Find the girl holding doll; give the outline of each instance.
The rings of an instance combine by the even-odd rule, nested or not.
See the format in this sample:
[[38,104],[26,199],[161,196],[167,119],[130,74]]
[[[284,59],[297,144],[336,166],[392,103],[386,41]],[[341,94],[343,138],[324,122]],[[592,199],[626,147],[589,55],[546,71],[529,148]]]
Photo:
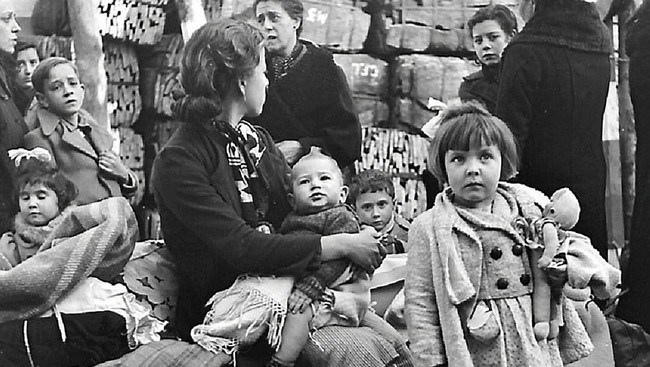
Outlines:
[[[518,216],[539,217],[548,199],[540,192],[526,186],[502,182],[516,174],[518,160],[514,137],[503,122],[472,101],[457,106],[452,106],[443,112],[439,129],[431,145],[429,161],[437,178],[448,185],[436,198],[435,206],[415,219],[409,233],[408,275],[405,282],[406,314],[411,349],[418,365],[479,366],[559,366],[581,359],[590,353],[593,346],[572,304],[562,300],[563,325],[557,338],[537,341],[533,331],[533,285],[531,251],[511,224]],[[569,285],[576,285],[577,273],[587,276],[589,286],[613,291],[616,276],[603,276],[617,271],[601,264],[575,268],[570,261],[566,269]],[[594,250],[583,255],[600,258]]]

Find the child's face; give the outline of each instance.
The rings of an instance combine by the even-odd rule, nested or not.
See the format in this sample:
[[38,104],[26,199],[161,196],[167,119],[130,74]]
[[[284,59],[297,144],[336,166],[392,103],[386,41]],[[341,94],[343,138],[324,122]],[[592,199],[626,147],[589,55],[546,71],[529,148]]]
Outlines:
[[49,77],[44,84],[44,95],[39,96],[39,100],[48,110],[57,115],[66,118],[74,115],[81,109],[84,98],[84,88],[80,81],[76,72],[69,64],[58,64],[50,70]]
[[489,208],[495,196],[501,173],[501,163],[502,159],[500,151],[496,145],[484,145],[472,148],[468,151],[460,150],[450,150],[446,152],[444,160],[449,184],[455,195],[454,202],[463,206],[473,208]]
[[369,192],[360,194],[356,199],[355,204],[356,212],[361,223],[374,227],[378,231],[382,231],[392,218],[394,209],[393,200],[385,190],[375,192]]
[[58,199],[55,192],[41,183],[37,183],[33,185],[27,184],[21,191],[19,195],[19,200],[20,212],[28,224],[35,226],[42,226],[46,225],[55,217],[59,214]]
[[473,44],[474,50],[480,62],[486,65],[495,65],[500,63],[503,50],[510,41],[511,35],[505,33],[499,24],[496,20],[485,20],[485,21],[478,23],[473,27],[472,32]]
[[33,88],[33,86],[31,78],[34,70],[40,61],[37,52],[35,48],[27,48],[17,53],[16,58],[18,65],[18,69],[17,82],[20,88],[27,89]]
[[289,195],[289,199],[297,213],[304,214],[312,214],[333,207],[338,204],[344,202],[347,196],[347,187],[343,185],[341,177],[335,163],[329,159],[319,158],[300,161],[294,166],[292,174],[293,182],[293,192]]

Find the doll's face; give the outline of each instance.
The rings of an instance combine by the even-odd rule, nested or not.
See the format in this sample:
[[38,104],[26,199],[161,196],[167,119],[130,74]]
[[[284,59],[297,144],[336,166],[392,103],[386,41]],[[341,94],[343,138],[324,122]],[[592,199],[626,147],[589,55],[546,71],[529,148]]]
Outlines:
[[32,185],[28,184],[24,186],[19,195],[19,201],[20,213],[28,224],[35,226],[45,226],[55,217],[59,214],[58,198],[55,192],[41,183],[36,183]]

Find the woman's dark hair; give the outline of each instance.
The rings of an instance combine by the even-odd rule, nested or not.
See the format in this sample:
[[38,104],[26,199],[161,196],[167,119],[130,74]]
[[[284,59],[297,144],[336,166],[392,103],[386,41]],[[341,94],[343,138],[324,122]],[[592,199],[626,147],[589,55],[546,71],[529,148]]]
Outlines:
[[79,75],[78,70],[75,64],[71,61],[65,58],[61,57],[50,57],[41,61],[35,69],[32,78],[32,83],[34,87],[35,91],[44,94],[45,92],[45,82],[49,79],[50,75],[50,71],[55,67],[59,65],[66,64],[71,66],[77,76]]
[[366,193],[371,193],[385,191],[393,200],[395,197],[395,190],[391,175],[382,171],[374,169],[369,169],[361,172],[352,178],[350,185],[349,203],[354,205],[359,195]]
[[259,3],[264,2],[274,2],[279,3],[292,19],[301,21],[296,31],[297,37],[300,37],[303,27],[303,20],[304,8],[303,4],[301,0],[255,0],[253,8],[257,12],[257,7]]
[[42,184],[46,187],[54,191],[58,200],[58,206],[60,211],[67,207],[76,196],[78,192],[75,184],[67,178],[55,168],[51,167],[48,163],[35,158],[26,158],[21,161],[18,168],[16,184],[16,197],[19,197],[20,193],[26,185],[31,185]]
[[176,116],[183,121],[205,121],[215,117],[223,110],[222,101],[239,80],[249,77],[260,62],[262,43],[264,38],[260,30],[243,21],[226,18],[222,18],[216,21],[207,23],[194,32],[191,38],[185,46],[181,63],[181,81],[185,94],[181,97],[177,94],[177,100],[173,108]]
[[428,163],[430,169],[439,181],[447,184],[448,180],[445,164],[445,154],[451,150],[459,150],[466,151],[484,144],[497,146],[501,154],[502,160],[501,175],[500,180],[506,180],[516,175],[518,166],[518,157],[516,141],[511,131],[503,121],[492,115],[480,104],[472,100],[461,104],[448,106],[442,113],[439,121],[440,125],[435,134],[429,150]]
[[468,20],[467,24],[470,36],[472,36],[472,32],[475,25],[488,20],[493,20],[497,22],[505,34],[511,36],[516,35],[518,28],[516,16],[513,11],[506,6],[499,4],[495,5],[490,5],[479,10]]

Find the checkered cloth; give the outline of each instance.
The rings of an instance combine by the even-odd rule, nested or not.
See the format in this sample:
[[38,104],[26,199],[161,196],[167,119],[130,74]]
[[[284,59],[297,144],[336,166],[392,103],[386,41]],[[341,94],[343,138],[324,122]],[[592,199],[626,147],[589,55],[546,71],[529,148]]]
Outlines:
[[96,366],[97,367],[127,367],[131,366],[136,367],[202,367],[209,366],[213,367],[226,366],[231,362],[231,357],[223,353],[215,354],[208,351],[196,344],[192,344],[182,341],[169,339],[166,339],[141,346],[134,351],[116,360],[108,361]]

